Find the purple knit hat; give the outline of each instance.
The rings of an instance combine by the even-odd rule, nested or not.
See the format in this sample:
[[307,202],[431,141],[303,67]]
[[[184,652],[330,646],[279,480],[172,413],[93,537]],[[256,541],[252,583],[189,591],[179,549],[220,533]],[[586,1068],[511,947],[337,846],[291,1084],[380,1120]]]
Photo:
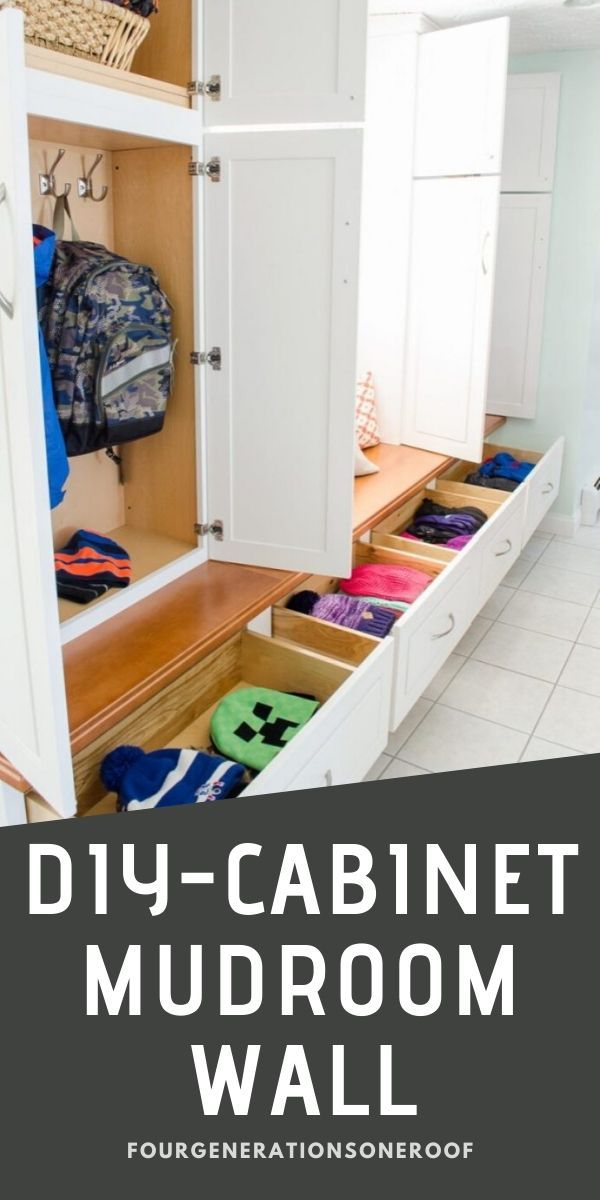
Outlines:
[[398,613],[388,609],[370,604],[366,601],[339,593],[323,595],[315,605],[311,615],[330,622],[381,638],[387,636],[398,617]]
[[287,606],[295,611],[338,625],[381,638],[387,636],[399,615],[396,611],[372,604],[367,601],[340,593],[328,594],[322,596],[315,592],[306,590],[293,595]]

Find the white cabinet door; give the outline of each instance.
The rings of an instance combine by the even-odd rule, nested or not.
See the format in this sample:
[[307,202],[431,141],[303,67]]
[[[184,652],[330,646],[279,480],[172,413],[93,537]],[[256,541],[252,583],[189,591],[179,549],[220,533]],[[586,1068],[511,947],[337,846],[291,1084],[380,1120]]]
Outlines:
[[489,412],[499,415],[527,418],[535,417],[542,341],[551,216],[552,196],[543,194],[502,195],[501,199],[487,407]]
[[499,174],[501,169],[509,36],[509,19],[500,18],[423,35],[420,39],[418,77],[415,158],[414,173],[416,177],[434,177],[462,175]]
[[362,121],[364,113],[368,4],[366,0],[204,0],[204,59],[206,80],[220,76],[221,101],[205,100],[205,123],[210,126],[318,122]]
[[507,86],[504,147],[502,166],[502,189],[508,192],[551,192],[553,187],[560,97],[561,73],[528,73],[509,75]]
[[403,413],[403,441],[410,445],[474,461],[480,457],[484,431],[498,218],[499,177],[415,181],[407,343],[407,363]]
[[43,422],[32,245],[22,16],[14,11],[0,13],[0,555],[0,750],[57,812],[71,816],[75,809],[53,562]]
[[205,157],[221,159],[221,183],[205,182],[206,345],[221,348],[222,370],[207,370],[208,481],[209,519],[224,522],[224,540],[211,539],[211,556],[227,561],[311,572],[344,574],[350,566],[353,487],[353,460],[362,135],[358,130],[211,134],[205,138]]

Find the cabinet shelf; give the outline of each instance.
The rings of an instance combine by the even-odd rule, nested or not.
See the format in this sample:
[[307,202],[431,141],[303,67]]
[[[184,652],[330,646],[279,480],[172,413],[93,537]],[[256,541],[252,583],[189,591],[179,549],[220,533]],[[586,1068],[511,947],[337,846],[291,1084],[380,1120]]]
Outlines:
[[[181,540],[156,533],[132,528],[126,525],[110,531],[105,535],[111,538],[128,552],[132,565],[132,584],[139,583],[148,576],[176,562],[184,556],[193,553],[196,547]],[[67,600],[59,600],[59,616],[61,623],[65,623],[86,613],[95,607],[104,603],[106,599],[117,596],[121,594],[118,589],[114,589],[105,596],[84,606]]]
[[26,51],[26,66],[36,71],[117,90],[122,93],[133,94],[186,109],[190,109],[190,101],[186,87],[169,83],[142,75],[113,68],[97,62],[64,54],[28,44]]
[[[103,73],[111,69],[94,66],[88,71],[82,69],[81,60],[67,59],[67,63],[75,62],[75,68],[66,73],[30,65],[26,72],[26,99],[32,136],[51,141],[76,141],[80,145],[98,146],[107,150],[121,150],[153,145],[169,144],[198,145],[201,139],[202,129],[201,114],[186,103],[172,102],[175,95],[179,102],[185,94],[184,90],[142,79],[142,86],[137,86],[138,77],[126,77],[126,89],[116,87]],[[61,60],[67,56],[52,55]],[[124,73],[112,71],[111,75]]]

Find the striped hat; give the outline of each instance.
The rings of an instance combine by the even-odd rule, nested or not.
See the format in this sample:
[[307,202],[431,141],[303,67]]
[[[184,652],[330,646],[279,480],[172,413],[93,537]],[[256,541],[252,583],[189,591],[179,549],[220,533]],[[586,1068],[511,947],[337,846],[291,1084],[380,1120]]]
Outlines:
[[112,751],[102,762],[100,772],[102,780],[107,789],[118,794],[120,809],[128,812],[210,802],[227,797],[240,788],[244,775],[244,767],[215,755],[188,749],[164,749],[146,753],[138,747],[122,746]]
[[80,529],[74,534],[66,545],[54,555],[58,595],[62,598],[84,604],[97,599],[110,589],[127,587],[131,581],[132,574],[130,558],[126,551],[111,539],[95,532]]

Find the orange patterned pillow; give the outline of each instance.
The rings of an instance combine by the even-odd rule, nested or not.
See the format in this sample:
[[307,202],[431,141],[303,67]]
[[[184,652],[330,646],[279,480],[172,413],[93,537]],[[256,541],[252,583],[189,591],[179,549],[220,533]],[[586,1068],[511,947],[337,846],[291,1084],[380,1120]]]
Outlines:
[[356,432],[358,444],[362,450],[376,445],[380,443],[375,390],[372,373],[368,372],[358,385],[356,408]]

